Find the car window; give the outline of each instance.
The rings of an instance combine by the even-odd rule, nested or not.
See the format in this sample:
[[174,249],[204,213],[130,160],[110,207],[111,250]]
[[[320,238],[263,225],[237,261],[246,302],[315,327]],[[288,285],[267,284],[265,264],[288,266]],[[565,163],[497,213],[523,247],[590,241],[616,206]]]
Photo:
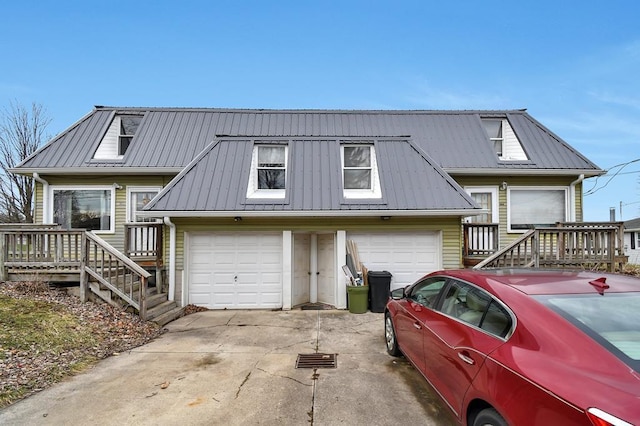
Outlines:
[[442,303],[441,312],[500,337],[505,337],[509,331],[512,325],[512,320],[507,311],[486,292],[478,288],[459,281],[453,280],[447,290]]
[[595,294],[578,294],[543,296],[537,296],[536,298],[571,322],[636,371],[640,373],[640,293],[610,293],[605,295]]
[[446,282],[446,277],[432,277],[422,281],[414,286],[409,293],[408,298],[413,301],[426,307],[433,308],[437,301],[440,293]]

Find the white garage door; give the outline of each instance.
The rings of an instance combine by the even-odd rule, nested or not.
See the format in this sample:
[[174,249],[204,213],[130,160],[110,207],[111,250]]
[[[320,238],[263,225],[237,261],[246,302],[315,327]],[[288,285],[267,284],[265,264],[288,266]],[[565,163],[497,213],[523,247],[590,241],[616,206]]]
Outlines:
[[371,233],[349,232],[346,237],[355,241],[358,247],[360,260],[368,270],[381,271],[387,270],[392,274],[391,289],[403,287],[414,282],[426,274],[442,268],[442,260],[441,236],[440,232],[406,232],[384,233]]
[[282,235],[261,233],[189,233],[187,247],[188,291],[189,303],[213,309],[282,308]]

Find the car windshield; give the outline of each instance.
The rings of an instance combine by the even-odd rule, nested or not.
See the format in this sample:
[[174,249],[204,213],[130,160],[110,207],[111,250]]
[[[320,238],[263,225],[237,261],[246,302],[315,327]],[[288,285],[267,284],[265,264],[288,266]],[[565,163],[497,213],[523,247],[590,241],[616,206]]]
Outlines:
[[577,326],[636,371],[640,371],[640,293],[610,293],[605,295],[593,294],[583,294],[540,296],[536,298]]

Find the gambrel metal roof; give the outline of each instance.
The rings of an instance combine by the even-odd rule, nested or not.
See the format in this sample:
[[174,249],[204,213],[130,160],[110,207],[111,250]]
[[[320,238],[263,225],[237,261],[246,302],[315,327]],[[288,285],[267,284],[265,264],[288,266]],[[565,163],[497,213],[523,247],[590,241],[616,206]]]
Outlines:
[[[525,110],[487,111],[351,111],[327,110],[245,110],[166,108],[131,108],[97,107],[93,111],[20,164],[15,170],[22,173],[34,172],[47,173],[62,169],[67,173],[85,173],[90,169],[95,173],[156,173],[160,171],[178,172],[193,160],[208,144],[222,136],[343,137],[408,137],[433,159],[435,163],[450,173],[494,173],[498,171],[524,172],[534,174],[542,170],[563,174],[584,173],[587,177],[603,173],[598,167],[534,119]],[[110,123],[116,114],[143,113],[144,117],[130,147],[121,161],[92,160],[93,156]],[[528,156],[529,161],[499,161],[482,126],[481,117],[503,117],[508,119]]]

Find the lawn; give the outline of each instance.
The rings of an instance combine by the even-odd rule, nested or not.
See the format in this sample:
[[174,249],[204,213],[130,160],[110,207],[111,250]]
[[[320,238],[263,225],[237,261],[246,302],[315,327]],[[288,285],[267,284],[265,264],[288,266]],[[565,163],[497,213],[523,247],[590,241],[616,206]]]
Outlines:
[[141,321],[138,317],[105,304],[89,303],[80,303],[79,299],[59,289],[51,289],[45,283],[0,283],[0,408],[47,387],[94,364],[98,360],[131,349],[147,342],[161,334],[162,330],[154,324]]

